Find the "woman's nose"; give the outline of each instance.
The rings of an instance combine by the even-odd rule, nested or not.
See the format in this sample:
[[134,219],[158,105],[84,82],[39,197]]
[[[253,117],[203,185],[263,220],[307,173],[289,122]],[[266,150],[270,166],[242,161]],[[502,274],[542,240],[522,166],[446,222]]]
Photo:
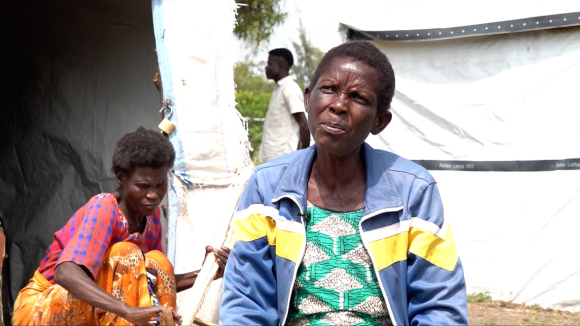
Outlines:
[[345,112],[348,108],[344,94],[338,93],[335,97],[332,102],[330,106],[330,111],[339,114]]
[[147,191],[146,196],[147,198],[151,199],[155,199],[159,196],[156,189],[155,188],[151,188]]

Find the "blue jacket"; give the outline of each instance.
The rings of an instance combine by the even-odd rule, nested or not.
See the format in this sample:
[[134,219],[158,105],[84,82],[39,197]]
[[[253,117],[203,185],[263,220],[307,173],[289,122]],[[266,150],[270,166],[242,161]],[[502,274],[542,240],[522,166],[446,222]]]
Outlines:
[[[467,303],[464,277],[453,235],[444,217],[442,204],[435,180],[424,168],[392,153],[373,149],[365,143],[362,148],[366,173],[365,203],[359,229],[364,246],[370,254],[393,325],[450,325],[467,324]],[[306,192],[309,172],[316,150],[315,146],[285,155],[256,168],[241,197],[233,224],[233,247],[225,271],[220,315],[221,325],[283,325],[287,318],[292,288],[306,243],[304,222],[301,215],[305,213],[307,205]]]

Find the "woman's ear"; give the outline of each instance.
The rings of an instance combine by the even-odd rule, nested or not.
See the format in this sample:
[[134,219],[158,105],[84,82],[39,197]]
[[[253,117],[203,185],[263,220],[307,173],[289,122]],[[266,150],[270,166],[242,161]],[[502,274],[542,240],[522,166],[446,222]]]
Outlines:
[[116,174],[116,178],[119,185],[122,187],[126,181],[128,177],[126,173],[123,171],[118,171],[114,174]]
[[307,88],[304,91],[304,104],[306,113],[308,113],[309,99],[311,92],[310,88],[309,87],[305,87]]
[[375,122],[370,132],[374,135],[376,135],[383,131],[388,125],[391,121],[392,117],[392,113],[389,111],[385,111],[387,112],[378,113],[376,119],[375,117]]

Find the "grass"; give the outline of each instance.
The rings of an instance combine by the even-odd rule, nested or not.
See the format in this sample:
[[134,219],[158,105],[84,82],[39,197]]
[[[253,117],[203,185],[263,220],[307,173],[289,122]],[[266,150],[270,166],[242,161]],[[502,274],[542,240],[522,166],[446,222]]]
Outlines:
[[470,320],[470,324],[486,326],[507,325],[535,326],[546,325],[580,325],[580,312],[571,312],[559,310],[545,309],[537,304],[526,305],[524,304],[517,304],[499,300],[492,300],[491,295],[487,292],[473,293],[468,295]]
[[532,320],[525,320],[526,324],[526,326],[537,326],[537,325],[536,321]]
[[484,302],[491,302],[492,300],[492,298],[489,292],[478,292],[480,293],[476,293],[468,294],[467,299],[467,301],[471,303]]

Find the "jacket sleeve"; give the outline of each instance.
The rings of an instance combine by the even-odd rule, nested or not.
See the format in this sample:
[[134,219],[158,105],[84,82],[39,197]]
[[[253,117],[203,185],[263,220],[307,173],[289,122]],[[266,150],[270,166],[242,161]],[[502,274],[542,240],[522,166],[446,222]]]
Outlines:
[[250,179],[240,199],[233,225],[233,247],[226,265],[224,276],[222,299],[219,311],[221,325],[233,326],[238,325],[277,325],[279,321],[276,298],[276,282],[273,271],[273,261],[268,240],[271,227],[270,219],[259,213],[263,201],[258,191],[258,184],[255,172]]
[[442,204],[439,192],[435,183],[431,183],[425,189],[418,202],[412,205],[411,212],[416,219],[409,231],[409,246],[407,264],[408,319],[410,325],[468,325],[466,288],[462,266],[452,232],[448,224],[444,221]]

